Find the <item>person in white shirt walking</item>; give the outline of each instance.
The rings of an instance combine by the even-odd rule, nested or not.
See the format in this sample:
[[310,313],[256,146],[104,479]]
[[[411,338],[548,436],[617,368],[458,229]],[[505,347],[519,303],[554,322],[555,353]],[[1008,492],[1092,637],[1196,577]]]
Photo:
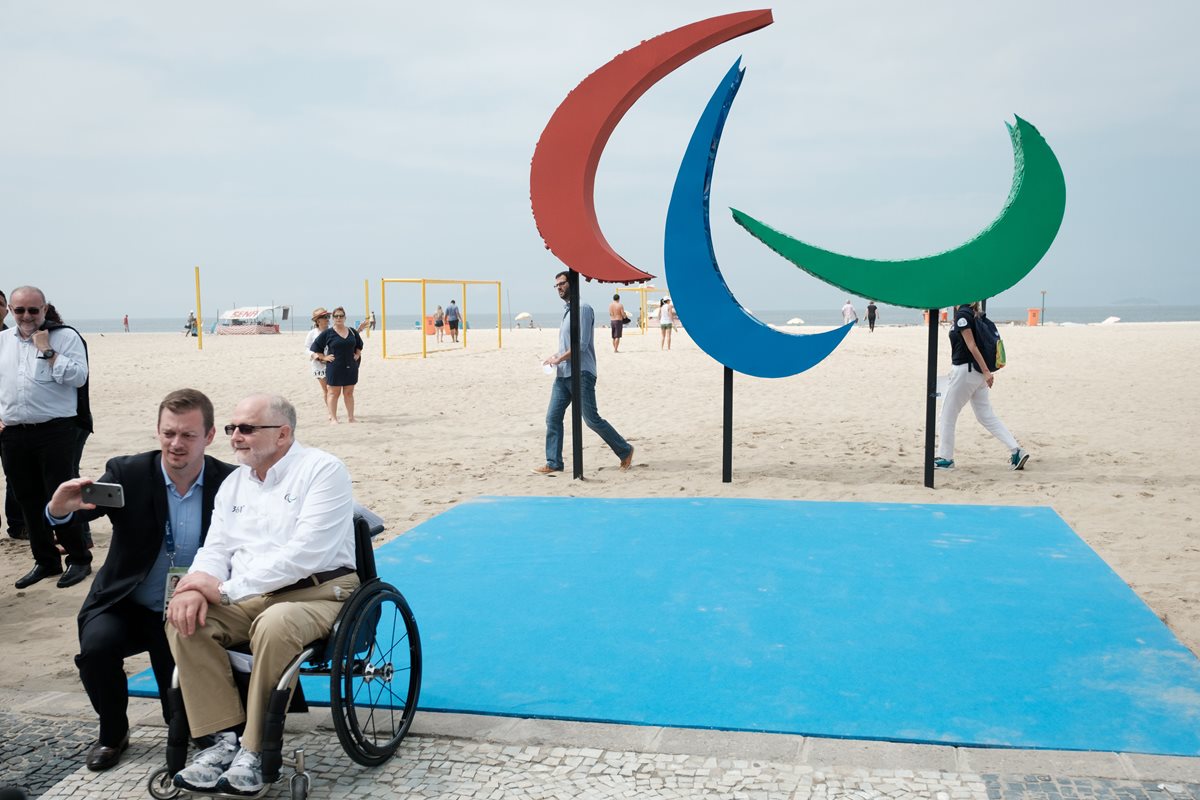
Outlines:
[[[327,636],[343,603],[360,584],[355,568],[351,477],[341,460],[295,441],[296,411],[283,397],[260,394],[247,397],[234,409],[233,422],[225,427],[241,467],[224,482],[216,497],[207,539],[195,556],[189,573],[180,581],[168,607],[168,641],[176,662],[192,737],[217,733],[217,744],[201,752],[174,779],[176,785],[190,790],[253,793],[262,788],[261,752],[264,717],[270,694],[280,676],[306,643]],[[255,657],[244,709],[230,671],[225,648],[248,642]],[[239,743],[236,730],[244,722],[245,728]]]
[[841,309],[843,324],[857,323],[858,319],[857,313],[850,299],[847,300]]

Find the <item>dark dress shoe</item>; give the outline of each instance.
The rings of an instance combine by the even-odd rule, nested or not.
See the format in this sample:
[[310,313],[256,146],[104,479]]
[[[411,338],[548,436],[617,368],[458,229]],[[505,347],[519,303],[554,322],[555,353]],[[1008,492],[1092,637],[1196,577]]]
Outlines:
[[20,589],[26,588],[46,578],[63,573],[62,567],[54,568],[48,567],[38,564],[25,575],[15,582],[15,588]]
[[89,564],[72,564],[68,566],[66,571],[58,581],[56,585],[60,588],[66,588],[77,584],[93,572]]
[[86,765],[89,770],[96,771],[104,771],[117,765],[121,758],[121,754],[129,747],[129,739],[127,734],[118,747],[109,747],[97,742],[88,753],[86,760]]

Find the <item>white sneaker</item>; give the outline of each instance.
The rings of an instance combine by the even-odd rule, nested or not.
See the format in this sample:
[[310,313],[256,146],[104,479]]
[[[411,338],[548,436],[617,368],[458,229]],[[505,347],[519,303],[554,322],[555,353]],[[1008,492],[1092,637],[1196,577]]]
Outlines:
[[238,750],[237,754],[229,767],[216,783],[219,791],[235,794],[253,795],[259,793],[264,787],[262,776],[261,754],[243,748]]
[[216,735],[216,744],[198,753],[191,763],[174,776],[174,785],[178,787],[198,791],[214,790],[218,781],[233,762],[239,750],[237,736],[234,732],[223,732]]

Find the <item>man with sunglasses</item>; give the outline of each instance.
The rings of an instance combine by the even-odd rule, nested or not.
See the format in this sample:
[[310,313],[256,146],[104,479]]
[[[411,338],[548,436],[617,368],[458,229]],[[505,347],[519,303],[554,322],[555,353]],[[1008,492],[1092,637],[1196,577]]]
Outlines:
[[[563,454],[564,415],[572,400],[570,332],[570,294],[567,272],[559,272],[555,279],[555,287],[560,299],[566,302],[559,334],[559,353],[545,359],[542,364],[555,367],[556,375],[546,416],[546,463],[532,469],[535,474],[551,476],[564,470]],[[628,470],[632,464],[634,448],[598,413],[595,394],[596,378],[596,358],[594,346],[594,311],[590,305],[581,302],[580,313],[581,416],[588,427],[599,435],[620,459],[620,470]]]
[[[194,791],[254,793],[263,788],[261,757],[264,718],[269,696],[285,669],[307,643],[327,636],[343,603],[360,584],[355,569],[352,486],[348,471],[338,458],[295,441],[296,411],[283,397],[258,394],[239,402],[225,431],[242,466],[223,483],[217,495],[208,536],[168,605],[168,640],[176,662],[192,737],[216,734],[216,745],[200,752],[174,779],[176,786]],[[245,708],[242,704],[229,665],[226,648],[248,642],[254,655]],[[236,730],[244,724],[240,742]]]
[[83,490],[94,481],[88,478],[67,480],[57,488],[46,508],[47,521],[57,527],[79,518],[90,520],[106,514],[112,525],[111,546],[78,616],[80,652],[75,659],[80,678],[99,719],[99,739],[88,752],[85,764],[95,772],[116,767],[129,743],[128,698],[124,659],[148,652],[165,718],[169,722],[168,691],[174,666],[163,625],[165,592],[172,575],[190,565],[208,530],[217,489],[236,467],[204,454],[215,435],[213,405],[207,396],[192,388],[170,392],[159,404],[157,426],[159,449],[110,459],[99,482],[121,484],[125,501],[122,508],[98,507],[84,500]]
[[53,533],[44,516],[44,509],[55,488],[75,476],[75,464],[79,446],[78,417],[80,410],[80,390],[88,381],[88,363],[83,339],[71,327],[46,328],[47,303],[43,292],[34,286],[22,286],[12,291],[10,310],[17,325],[0,333],[0,458],[24,518],[36,566],[14,584],[21,590],[51,576],[61,575],[56,585],[62,589],[79,583],[91,573],[91,557],[81,524],[75,521],[57,530],[57,540],[66,551],[67,568],[65,574]]

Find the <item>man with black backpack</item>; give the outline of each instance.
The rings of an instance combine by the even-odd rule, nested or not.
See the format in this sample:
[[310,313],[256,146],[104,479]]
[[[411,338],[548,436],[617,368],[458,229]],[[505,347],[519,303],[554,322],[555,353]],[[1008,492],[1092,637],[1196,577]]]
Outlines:
[[999,338],[994,325],[983,315],[980,302],[958,306],[950,333],[952,365],[938,425],[939,441],[934,466],[939,469],[950,469],[954,467],[955,429],[958,415],[969,401],[978,421],[1010,451],[1010,469],[1023,470],[1029,458],[1028,452],[1021,448],[1013,435],[993,411],[990,402],[990,390],[994,381],[994,371],[1004,365],[996,360]]
[[[22,286],[12,292],[10,309],[16,321],[16,328],[0,333],[0,448],[5,474],[10,482],[25,519],[35,566],[14,584],[21,590],[51,576],[59,576],[58,588],[72,587],[91,574],[91,557],[81,524],[71,524],[53,533],[42,513],[56,486],[74,477],[79,449],[81,414],[86,412],[86,394],[80,391],[88,382],[88,364],[85,345],[78,333],[68,326],[48,325],[46,296],[36,287]],[[54,539],[66,549],[66,572]]]

